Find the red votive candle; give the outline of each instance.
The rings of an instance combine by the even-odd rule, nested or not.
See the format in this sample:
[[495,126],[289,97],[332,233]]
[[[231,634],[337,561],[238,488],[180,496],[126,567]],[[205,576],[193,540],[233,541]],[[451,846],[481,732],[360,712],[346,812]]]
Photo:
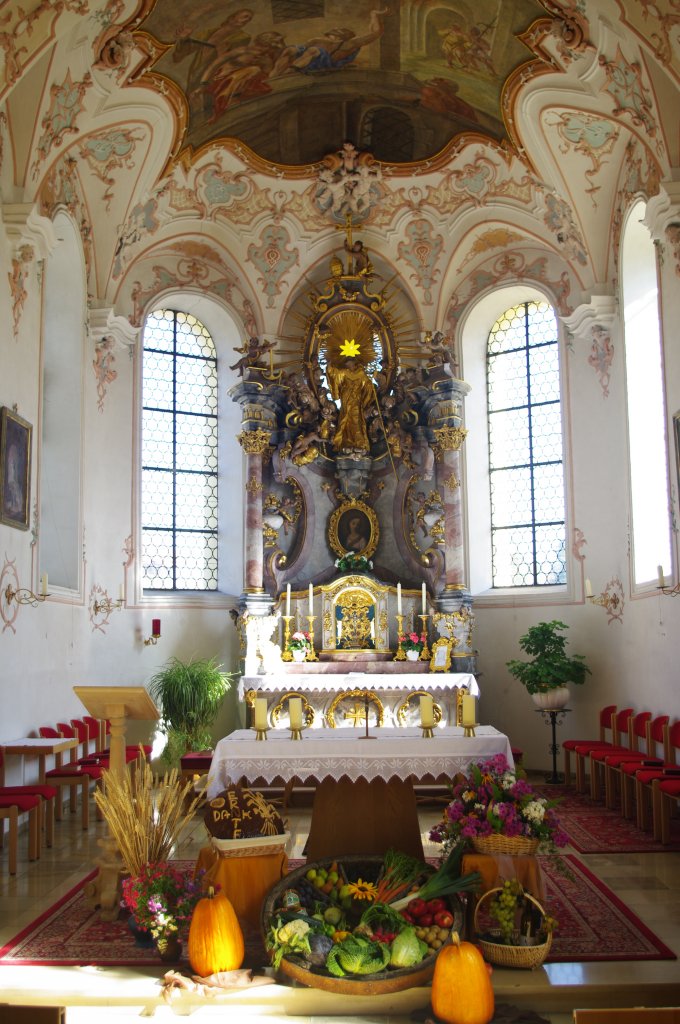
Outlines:
[[161,637],[161,622],[160,618],[154,618],[152,621],[152,637]]

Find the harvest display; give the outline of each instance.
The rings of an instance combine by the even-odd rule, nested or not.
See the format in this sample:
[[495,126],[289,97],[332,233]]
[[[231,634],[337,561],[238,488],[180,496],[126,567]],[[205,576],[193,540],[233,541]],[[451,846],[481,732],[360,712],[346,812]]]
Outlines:
[[384,978],[396,982],[400,974],[405,975],[403,988],[413,983],[410,972],[417,971],[424,977],[434,969],[434,961],[440,949],[450,941],[452,930],[461,928],[463,916],[458,894],[477,885],[477,876],[460,877],[460,856],[456,850],[438,871],[399,851],[391,850],[383,857],[347,857],[340,861],[326,861],[296,869],[277,885],[266,900],[263,916],[265,943],[274,967],[311,986],[324,987],[322,979],[373,980]]

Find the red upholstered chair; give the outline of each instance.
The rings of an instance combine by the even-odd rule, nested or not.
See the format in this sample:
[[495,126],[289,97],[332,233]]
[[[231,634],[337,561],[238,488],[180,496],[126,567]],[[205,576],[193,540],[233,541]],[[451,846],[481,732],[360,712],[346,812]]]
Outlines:
[[[625,818],[633,818],[635,804],[634,795],[634,782],[635,772],[643,766],[650,767],[663,764],[665,728],[669,720],[669,715],[661,715],[646,723],[645,751],[611,754],[607,758],[605,772],[605,792],[611,794],[612,800],[615,800],[616,786],[618,780],[620,790],[620,811]],[[613,807],[613,802],[606,805]]]
[[[92,721],[97,722],[98,726],[101,725],[101,752],[105,754],[109,754],[109,749],[105,745],[106,740],[110,734],[111,727],[109,720],[103,720],[100,724],[97,719],[92,719],[86,716],[83,721],[89,722]],[[127,752],[134,754],[132,759],[136,759],[139,755],[139,748],[142,747],[145,756],[148,760],[152,752],[152,745],[148,744],[138,744],[136,745],[130,744],[126,746]]]
[[627,726],[627,743],[622,742],[618,748],[603,747],[592,751],[590,755],[590,765],[591,769],[590,780],[591,797],[599,800],[601,793],[601,785],[604,780],[605,786],[605,801],[607,807],[613,807],[615,802],[612,774],[607,773],[607,764],[619,764],[626,760],[641,760],[647,756],[640,749],[641,741],[646,744],[646,732],[652,716],[650,711],[639,712],[628,719]]
[[652,814],[652,808],[653,782],[657,779],[662,779],[677,772],[679,767],[678,760],[678,754],[680,750],[680,720],[676,720],[672,725],[665,724],[664,729],[664,760],[662,765],[643,763],[631,773],[635,790],[636,812],[636,823],[639,828],[647,830],[653,825]]
[[7,796],[22,795],[39,796],[43,803],[41,811],[41,823],[44,828],[46,845],[50,848],[53,844],[55,811],[56,799],[58,795],[58,789],[47,784],[33,783],[11,786],[5,785],[4,751],[0,745],[0,794]]
[[[81,764],[76,760],[63,764],[63,754],[55,754],[55,762],[54,767],[45,773],[45,781],[50,785],[55,786],[61,789],[67,787],[70,795],[69,804],[71,813],[75,813],[76,808],[77,788],[81,789],[81,809],[82,829],[87,830],[89,826],[89,791],[92,781],[96,783],[101,781],[103,769],[97,765]],[[40,727],[39,735],[54,738],[61,736],[60,732],[52,727]],[[55,816],[58,821],[62,819],[62,800],[61,795],[56,803]]]
[[17,794],[7,795],[0,794],[0,822],[2,826],[0,830],[0,846],[4,845],[4,818],[9,820],[9,853],[8,868],[11,875],[16,874],[18,853],[18,825],[19,815],[28,814],[29,824],[28,851],[28,861],[37,860],[39,856],[39,842],[41,810],[43,803],[38,795]]
[[666,775],[652,780],[653,831],[655,840],[659,841],[664,844],[668,844],[670,840],[670,826],[671,816],[680,798],[680,766],[674,769],[668,769]]
[[[585,759],[592,749],[603,747],[613,747],[618,745],[618,732],[617,717],[619,713],[615,705],[609,705],[601,710],[599,718],[600,725],[599,738],[590,740],[576,739],[563,741],[562,745],[565,758],[565,781],[570,781],[570,752],[575,753],[576,783],[577,792],[586,792],[585,771]],[[625,716],[633,715],[633,709],[624,709]]]

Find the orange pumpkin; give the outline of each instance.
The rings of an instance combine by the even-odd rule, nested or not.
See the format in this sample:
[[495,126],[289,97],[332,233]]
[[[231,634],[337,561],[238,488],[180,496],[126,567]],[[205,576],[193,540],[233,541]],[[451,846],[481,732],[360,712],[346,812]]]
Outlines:
[[202,978],[218,972],[235,970],[241,967],[245,953],[243,933],[231,903],[222,892],[218,893],[210,886],[205,897],[198,901],[193,913],[188,936],[188,956],[192,969]]
[[432,1008],[436,1017],[448,1024],[488,1024],[494,1016],[495,1005],[493,989],[488,968],[479,949],[471,943],[460,940],[456,932],[451,935],[452,943],[443,947],[437,956],[432,984]]

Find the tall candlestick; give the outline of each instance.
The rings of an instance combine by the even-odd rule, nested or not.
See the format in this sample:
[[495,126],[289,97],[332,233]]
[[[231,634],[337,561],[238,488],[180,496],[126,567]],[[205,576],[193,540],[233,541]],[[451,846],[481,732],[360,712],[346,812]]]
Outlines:
[[400,581],[397,585],[397,614],[400,615],[402,614],[402,604],[401,585]]
[[427,610],[427,598],[426,585],[423,581],[422,588],[422,614],[425,615]]
[[309,585],[308,594],[309,616],[313,615],[313,584],[310,582]]
[[476,698],[470,694],[462,697],[462,723],[463,727],[470,727],[476,725]]
[[425,694],[420,697],[420,704],[421,726],[424,728],[432,728],[434,725],[434,718],[433,697],[429,694]]
[[291,586],[289,582],[286,586],[286,616],[290,618],[291,589]]
[[587,599],[593,596],[593,592],[591,583],[590,579],[586,578],[585,583],[585,595]]
[[254,705],[255,718],[254,722],[255,730],[262,731],[267,729],[267,724],[268,710],[266,698],[255,698]]
[[302,727],[302,701],[300,697],[290,697],[288,703],[289,713],[290,729],[294,731],[299,731]]
[[48,574],[43,572],[41,579],[41,596],[47,596],[48,578]]
[[665,585],[665,578],[662,565],[658,565],[657,568],[658,584],[662,589]]

